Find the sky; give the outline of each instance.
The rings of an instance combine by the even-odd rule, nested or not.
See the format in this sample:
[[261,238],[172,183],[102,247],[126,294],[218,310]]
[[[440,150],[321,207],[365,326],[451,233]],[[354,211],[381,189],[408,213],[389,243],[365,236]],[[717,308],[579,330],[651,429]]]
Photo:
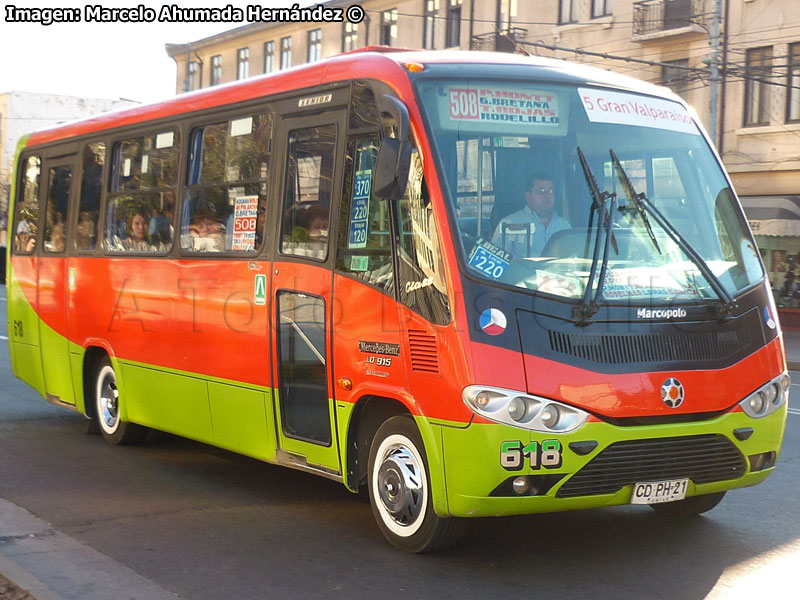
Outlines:
[[[144,102],[150,102],[174,96],[176,87],[176,64],[165,52],[165,43],[187,43],[244,25],[246,22],[224,23],[109,23],[85,22],[85,4],[69,0],[57,2],[22,0],[8,0],[3,4],[0,16],[0,92],[23,91],[108,99],[124,98]],[[97,0],[103,8],[134,8],[141,4],[158,12],[163,5],[175,4],[181,7],[224,8],[227,4],[242,8],[249,4],[272,8],[290,8],[297,0],[205,0],[162,2],[151,0]],[[37,23],[9,22],[8,6],[37,9],[56,6],[78,9],[83,22],[75,23],[55,23],[47,26]],[[314,3],[300,0],[300,7]]]

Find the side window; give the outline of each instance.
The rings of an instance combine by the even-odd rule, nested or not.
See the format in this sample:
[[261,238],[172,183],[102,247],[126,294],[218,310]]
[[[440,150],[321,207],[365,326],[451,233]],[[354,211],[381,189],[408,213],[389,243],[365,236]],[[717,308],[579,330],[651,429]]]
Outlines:
[[259,249],[263,240],[271,155],[273,123],[272,114],[260,114],[205,126],[197,129],[192,134],[186,194],[181,217],[181,249],[190,252],[218,252],[253,253]]
[[115,144],[112,165],[112,183],[106,213],[104,248],[109,253],[167,253],[171,248],[174,230],[175,198],[179,160],[179,133],[173,129],[155,134],[128,139]]
[[45,227],[43,248],[46,253],[63,253],[66,246],[66,226],[68,210],[71,194],[73,174],[71,166],[57,166],[49,169]]
[[398,283],[400,301],[435,324],[447,324],[450,320],[450,309],[443,263],[436,223],[423,174],[422,163],[418,153],[415,149],[412,154],[408,185],[404,196],[397,204],[398,229],[400,242],[398,247],[399,263]]
[[289,133],[288,153],[281,233],[281,254],[304,256],[323,261],[327,258],[330,202],[331,201],[337,130],[336,125],[331,124],[303,129],[294,130]]
[[390,292],[393,288],[393,274],[392,251],[389,203],[372,196],[372,181],[379,143],[377,135],[349,140],[337,246],[336,269]]
[[78,250],[89,251],[94,250],[98,238],[99,218],[103,174],[105,163],[105,142],[95,142],[84,145],[83,156],[83,172],[81,184],[78,222],[76,232],[76,246]]
[[14,227],[14,241],[13,248],[14,254],[31,254],[35,248],[39,210],[39,186],[41,170],[41,158],[33,156],[24,160],[20,165],[20,169],[13,227]]

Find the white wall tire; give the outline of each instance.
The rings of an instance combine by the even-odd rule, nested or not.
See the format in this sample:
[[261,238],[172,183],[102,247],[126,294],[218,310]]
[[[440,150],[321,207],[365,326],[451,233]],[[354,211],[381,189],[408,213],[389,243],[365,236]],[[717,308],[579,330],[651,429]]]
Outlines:
[[112,364],[108,357],[104,357],[98,365],[94,381],[95,412],[100,431],[105,439],[112,444],[131,444],[141,442],[146,432],[145,428],[122,420],[119,390],[117,386],[116,375]]
[[459,519],[438,517],[433,510],[427,459],[421,437],[413,420],[407,416],[397,416],[389,419],[379,428],[371,445],[368,469],[368,485],[371,504],[379,528],[390,543],[410,552],[427,552],[443,548],[455,542],[461,533],[462,523]]

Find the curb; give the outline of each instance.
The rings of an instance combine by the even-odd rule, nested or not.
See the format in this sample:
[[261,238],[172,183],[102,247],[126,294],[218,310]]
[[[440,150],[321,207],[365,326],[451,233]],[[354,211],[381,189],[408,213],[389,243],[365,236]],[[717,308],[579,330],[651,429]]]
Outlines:
[[128,600],[176,600],[178,596],[113,559],[65,534],[26,510],[0,497],[0,572],[39,600],[106,600],[117,598]]

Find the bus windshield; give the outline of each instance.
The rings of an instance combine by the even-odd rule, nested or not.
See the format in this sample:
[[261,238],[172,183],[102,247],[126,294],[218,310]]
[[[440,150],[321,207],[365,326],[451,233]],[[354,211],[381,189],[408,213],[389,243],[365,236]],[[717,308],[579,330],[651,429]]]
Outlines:
[[421,80],[416,83],[457,224],[455,235],[468,273],[481,279],[575,300],[593,295],[603,302],[693,302],[730,298],[763,279],[764,270],[740,208],[714,155],[687,110],[677,101],[620,90],[499,80]]

